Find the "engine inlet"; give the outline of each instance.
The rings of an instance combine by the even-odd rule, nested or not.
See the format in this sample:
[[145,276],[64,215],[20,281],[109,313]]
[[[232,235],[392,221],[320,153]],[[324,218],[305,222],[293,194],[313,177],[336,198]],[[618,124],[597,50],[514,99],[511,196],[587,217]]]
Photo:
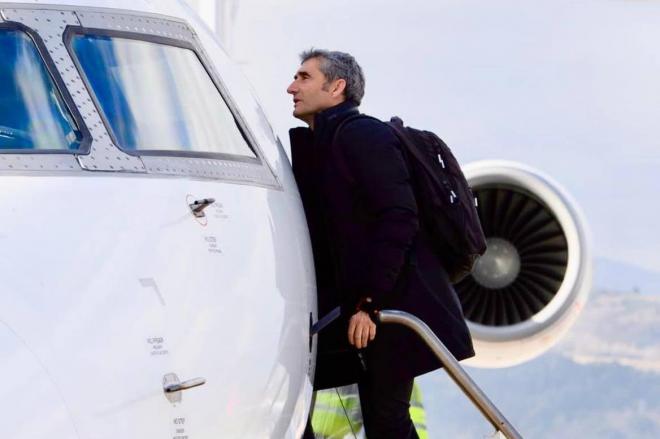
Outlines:
[[515,324],[529,319],[544,308],[554,297],[561,285],[566,271],[568,259],[568,243],[560,224],[551,209],[531,193],[512,186],[502,185],[485,185],[473,189],[478,200],[478,212],[488,244],[488,251],[477,261],[473,273],[456,286],[466,318],[473,322],[490,326],[502,326]]

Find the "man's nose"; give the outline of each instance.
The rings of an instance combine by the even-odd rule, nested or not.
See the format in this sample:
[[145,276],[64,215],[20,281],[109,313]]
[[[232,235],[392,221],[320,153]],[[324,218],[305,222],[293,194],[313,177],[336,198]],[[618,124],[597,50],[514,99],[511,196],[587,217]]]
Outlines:
[[297,89],[297,87],[295,87],[295,82],[294,80],[287,88],[287,93],[292,94],[292,95],[296,93]]

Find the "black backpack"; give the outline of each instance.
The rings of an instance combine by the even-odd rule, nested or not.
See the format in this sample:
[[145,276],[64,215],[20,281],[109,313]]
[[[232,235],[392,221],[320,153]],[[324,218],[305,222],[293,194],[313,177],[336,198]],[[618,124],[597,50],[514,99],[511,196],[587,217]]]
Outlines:
[[[433,249],[442,261],[452,283],[457,283],[470,273],[477,258],[486,251],[486,242],[476,208],[476,200],[458,163],[448,146],[434,133],[403,126],[401,118],[393,117],[387,124],[394,132],[402,144],[404,157],[407,163],[419,211],[421,225],[430,237]],[[341,123],[335,133],[335,138],[343,126],[358,118],[371,116],[359,115],[349,118]]]

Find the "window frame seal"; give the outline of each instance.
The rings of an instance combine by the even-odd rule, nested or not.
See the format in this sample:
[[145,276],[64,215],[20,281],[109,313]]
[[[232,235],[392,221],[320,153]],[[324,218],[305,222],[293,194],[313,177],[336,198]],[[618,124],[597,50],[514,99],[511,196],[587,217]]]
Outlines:
[[39,34],[31,28],[21,23],[10,21],[0,21],[0,31],[6,30],[21,32],[28,36],[33,43],[50,79],[59,96],[77,127],[71,127],[77,129],[81,135],[79,148],[75,150],[51,149],[0,149],[0,154],[28,154],[51,155],[55,154],[60,155],[87,155],[91,152],[92,136],[70,93],[64,81],[61,77],[53,60],[45,44]]
[[[263,165],[264,161],[260,154],[260,150],[254,146],[248,134],[248,130],[233,103],[227,96],[221,85],[195,46],[186,41],[160,36],[135,32],[79,26],[67,26],[63,34],[63,42],[85,86],[88,91],[114,145],[125,154],[138,157],[142,156],[211,159]],[[85,71],[82,67],[75,52],[72,47],[72,41],[74,36],[85,35],[128,39],[169,46],[191,50],[210,79],[223,102],[227,107],[239,131],[247,146],[256,157],[252,157],[227,153],[195,151],[157,150],[126,149],[119,143],[97,96],[93,89]]]

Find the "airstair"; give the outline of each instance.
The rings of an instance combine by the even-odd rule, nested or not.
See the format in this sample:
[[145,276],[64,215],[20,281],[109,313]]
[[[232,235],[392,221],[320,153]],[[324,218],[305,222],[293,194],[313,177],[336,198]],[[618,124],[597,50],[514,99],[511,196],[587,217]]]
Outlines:
[[402,311],[392,310],[382,310],[376,315],[381,324],[399,324],[407,327],[415,332],[428,346],[442,363],[445,370],[450,377],[479,410],[495,429],[492,438],[523,439],[511,424],[463,369],[455,358],[425,323],[413,315]]

